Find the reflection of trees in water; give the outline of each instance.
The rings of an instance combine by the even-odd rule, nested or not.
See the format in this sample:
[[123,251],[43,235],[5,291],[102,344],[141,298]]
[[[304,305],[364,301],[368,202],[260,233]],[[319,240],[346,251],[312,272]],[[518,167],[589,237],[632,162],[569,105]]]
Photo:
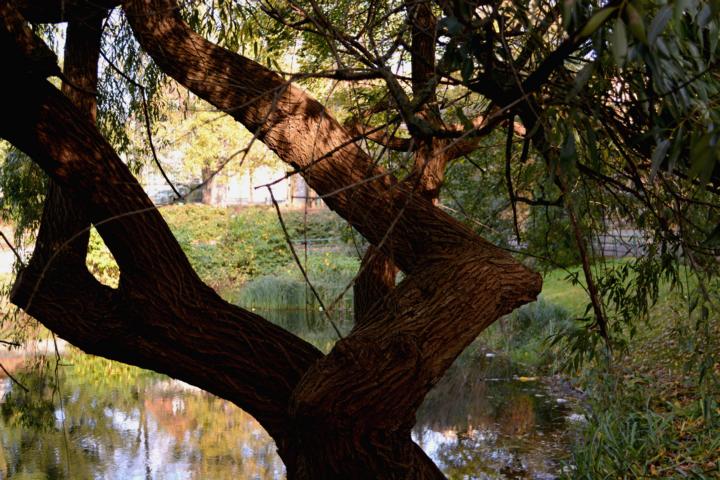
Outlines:
[[[58,405],[53,376],[36,370],[18,374],[35,394],[29,396],[14,388],[4,405],[0,434],[2,455],[0,459],[0,478],[41,478],[64,479],[109,478],[199,478],[227,479],[246,478],[269,479],[282,477],[283,467],[268,436],[252,418],[230,403],[197,391],[156,391],[152,388],[162,377],[133,368],[88,356],[74,355],[66,361],[74,366],[61,369],[60,384],[64,410],[64,427]],[[31,409],[38,403],[50,406],[50,417],[42,419]],[[30,420],[35,415],[34,425]]]
[[[63,400],[67,443],[64,437],[55,383],[51,368],[17,373],[35,394],[27,397],[15,387],[2,410],[4,414],[0,422],[0,478],[23,478],[22,475],[61,479],[108,478],[173,478],[178,476],[202,479],[271,479],[284,477],[284,468],[275,452],[275,445],[253,418],[232,404],[185,385],[139,369],[88,356],[73,354],[63,360],[73,366],[60,368],[60,390]],[[558,456],[563,445],[563,423],[555,420],[565,414],[559,407],[534,395],[545,391],[537,385],[506,380],[516,371],[507,362],[473,354],[461,356],[428,397],[419,412],[414,437],[443,468],[450,478],[496,478],[503,474],[510,479],[529,472],[553,470],[549,456]],[[334,334],[322,324],[305,323],[299,311],[282,319],[286,325],[319,344],[335,342]]]
[[[76,405],[85,400],[82,395],[64,395],[66,429],[63,430],[62,416],[55,412],[54,402],[57,398],[57,387],[54,377],[45,369],[32,369],[26,373],[16,372],[18,379],[30,389],[30,395],[15,387],[10,390],[3,402],[0,436],[1,447],[5,454],[6,474],[8,478],[39,478],[62,479],[98,478],[102,476],[103,470],[98,468],[99,448],[92,440],[84,435],[89,424],[95,430],[111,434],[113,430],[108,428],[107,419],[98,411],[99,404],[87,404],[80,412]],[[77,435],[79,443],[66,442],[65,431],[70,439]],[[111,436],[110,442],[117,440],[117,436]]]
[[253,478],[264,479],[275,478],[283,472],[283,466],[275,452],[275,445],[258,423],[248,414],[228,402],[200,392],[185,392],[167,396],[150,396],[145,398],[145,408],[152,416],[162,430],[173,437],[182,454],[192,459],[193,477],[218,479]]
[[534,430],[536,423],[536,417],[535,402],[533,398],[527,394],[520,393],[509,397],[507,406],[500,411],[498,425],[503,434],[516,436],[529,434]]
[[[325,314],[312,308],[305,310],[261,310],[262,316],[267,319],[310,343],[323,352],[329,352],[338,339]],[[347,333],[353,328],[352,313],[346,310],[337,309],[330,313],[330,316],[343,335]]]
[[5,449],[1,447],[4,445],[0,445],[0,474],[0,478],[8,478],[9,476],[8,468],[8,464],[5,453]]
[[564,435],[564,408],[545,396],[546,392],[542,385],[511,380],[514,368],[500,357],[488,358],[484,355],[463,355],[430,393],[418,413],[418,422],[413,434],[420,445],[442,465],[449,478],[527,478],[531,478],[534,473],[557,471],[556,459],[564,456],[567,440]]

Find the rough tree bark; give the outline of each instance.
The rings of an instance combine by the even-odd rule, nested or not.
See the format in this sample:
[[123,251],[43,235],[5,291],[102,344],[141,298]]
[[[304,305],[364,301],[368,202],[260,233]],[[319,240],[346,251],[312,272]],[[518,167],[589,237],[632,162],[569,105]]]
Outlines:
[[[224,301],[198,278],[159,213],[93,123],[43,77],[54,70],[35,68],[33,52],[42,48],[10,3],[0,2],[0,41],[12,68],[0,80],[5,103],[15,114],[0,118],[0,134],[32,157],[86,213],[114,255],[122,272],[118,289],[102,286],[85,270],[54,277],[54,257],[38,259],[39,268],[29,267],[18,281],[12,300],[62,337],[86,351],[164,373],[196,385],[233,402],[253,415],[274,438],[291,479],[443,478],[442,474],[409,438],[416,408],[460,352],[486,327],[502,315],[535,298],[540,289],[541,278],[433,206],[430,201],[380,171],[323,106],[295,86],[252,61],[211,44],[191,31],[179,17],[177,4],[170,0],[129,0],[123,5],[139,42],[165,72],[204,99],[234,116],[288,163],[302,170],[307,183],[321,194],[337,193],[326,198],[328,205],[346,219],[406,273],[406,278],[368,311],[364,321],[325,356],[304,341],[252,313]],[[68,224],[60,216],[56,235],[59,240]]]
[[[437,29],[437,19],[433,13],[429,0],[405,0],[405,6],[407,11],[411,37],[411,83],[414,100],[423,106],[418,114],[430,125],[437,128],[442,126],[440,113],[437,107],[435,50]],[[429,137],[415,132],[409,142],[382,137],[376,140],[389,148],[413,151],[414,165],[411,173],[404,181],[413,191],[430,202],[437,203],[448,162],[463,153],[463,149],[455,148],[453,140]],[[374,305],[386,297],[394,289],[398,269],[392,259],[370,244],[362,260],[360,269],[353,286],[355,323],[363,323]]]

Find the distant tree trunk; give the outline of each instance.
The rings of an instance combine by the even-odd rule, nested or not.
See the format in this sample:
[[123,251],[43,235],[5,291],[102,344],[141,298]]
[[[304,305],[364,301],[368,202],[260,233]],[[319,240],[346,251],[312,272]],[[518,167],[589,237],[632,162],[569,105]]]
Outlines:
[[209,205],[214,205],[216,202],[217,175],[213,175],[214,171],[208,164],[202,167],[201,175],[203,184],[202,191],[202,203]]
[[253,181],[254,171],[253,167],[248,170],[248,194],[249,202],[250,204],[254,204],[254,197],[255,191]]
[[[467,345],[498,317],[535,298],[541,288],[541,278],[437,208],[409,185],[384,174],[315,99],[259,64],[207,42],[187,28],[173,0],[128,0],[123,6],[138,41],[162,69],[193,92],[240,121],[289,164],[301,168],[309,186],[326,197],[326,203],[348,221],[384,255],[405,272],[405,278],[363,314],[365,319],[325,355],[303,340],[251,312],[225,302],[198,277],[168,227],[133,176],[92,123],[35,68],[39,42],[11,5],[0,2],[0,46],[6,54],[8,68],[0,80],[4,104],[14,115],[0,116],[0,134],[25,152],[86,210],[85,219],[92,221],[119,264],[121,276],[118,289],[105,288],[82,268],[65,268],[41,248],[16,281],[11,300],[61,336],[85,351],[168,374],[232,401],[255,417],[274,439],[291,479],[441,479],[443,474],[411,440],[410,431],[423,398]],[[43,220],[49,246],[73,242],[75,216],[67,219],[60,208],[58,216]],[[316,155],[326,153],[325,161],[315,162]]]

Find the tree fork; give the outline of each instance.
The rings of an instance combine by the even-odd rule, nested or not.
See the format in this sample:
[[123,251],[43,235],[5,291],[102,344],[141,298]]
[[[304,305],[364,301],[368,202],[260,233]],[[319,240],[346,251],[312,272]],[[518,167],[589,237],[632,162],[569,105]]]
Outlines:
[[[225,302],[199,279],[162,218],[135,179],[90,121],[77,111],[67,98],[36,72],[25,67],[29,60],[21,53],[34,36],[6,2],[0,6],[0,40],[3,48],[17,64],[9,64],[9,73],[0,79],[7,104],[17,115],[0,118],[0,134],[26,153],[83,206],[118,262],[121,271],[120,288],[111,289],[98,283],[86,270],[54,268],[56,264],[24,272],[15,289],[13,301],[54,331],[86,351],[181,378],[236,403],[258,419],[276,440],[284,460],[291,461],[286,455],[289,398],[300,377],[322,354],[304,341],[256,315]],[[63,274],[38,296],[37,282],[55,270]]]
[[[311,188],[326,196],[326,202],[407,273],[406,279],[381,303],[376,303],[363,322],[309,370],[293,394],[290,410],[293,421],[299,426],[297,445],[315,444],[317,430],[334,433],[347,440],[354,438],[356,447],[372,438],[406,438],[420,402],[461,351],[490,323],[522,304],[535,299],[541,285],[540,277],[526,270],[503,251],[480,238],[402,183],[396,183],[373,163],[325,108],[303,91],[257,63],[208,42],[190,30],[180,17],[176,3],[170,0],[127,0],[123,5],[137,39],[164,71],[202,98],[233,116],[283,159],[300,170]],[[302,449],[298,463],[318,478],[362,478],[372,472],[378,479],[390,474],[374,469],[370,459],[382,454],[382,441],[366,456],[360,447],[338,462],[325,461],[333,453]],[[402,470],[407,474],[413,462]],[[313,430],[301,427],[313,424]]]
[[[50,180],[35,248],[28,268],[37,272],[45,270],[47,274],[61,270],[71,270],[79,272],[86,270],[85,262],[89,237],[90,222],[82,205],[63,192],[54,181]],[[97,111],[96,97],[93,93],[97,87],[97,71],[100,48],[102,15],[96,14],[81,21],[75,20],[68,22],[64,56],[64,78],[62,90],[83,116],[91,122],[95,122]],[[33,288],[38,296],[54,283],[49,279],[40,278]],[[16,285],[16,290],[25,289],[29,286]],[[33,275],[26,275],[22,277],[27,281]],[[48,269],[48,261],[56,264]]]
[[[427,0],[406,0],[405,5],[411,25],[411,72],[413,101],[422,105],[420,115],[434,127],[441,127],[440,113],[437,107],[436,85],[434,82],[436,73],[435,48],[437,29],[437,21],[430,4]],[[413,146],[414,163],[413,172],[402,182],[410,189],[432,203],[437,203],[447,163],[455,151],[451,147],[453,140],[429,138],[415,135],[407,142]],[[369,310],[373,305],[386,297],[395,287],[395,279],[398,269],[392,259],[371,245],[362,259],[360,271],[354,285],[354,307],[356,324],[364,322]]]
[[376,303],[380,301],[390,294],[395,287],[396,276],[398,269],[392,261],[373,245],[369,245],[362,259],[360,269],[353,286],[354,320],[356,324],[363,324],[367,319],[368,313]]
[[[66,99],[36,72],[16,67],[0,81],[18,118],[0,118],[0,133],[28,154],[87,208],[88,214],[118,262],[122,273],[119,290],[98,287],[98,297],[85,300],[92,305],[64,317],[50,318],[47,311],[33,311],[72,342],[104,356],[156,370],[187,381],[238,404],[256,418],[276,440],[290,478],[441,478],[439,472],[410,440],[409,433],[419,403],[460,352],[492,321],[538,295],[540,278],[408,189],[389,179],[358,184],[371,169],[369,159],[354,143],[346,144],[347,134],[321,105],[261,66],[211,45],[187,30],[172,4],[137,2],[141,8],[156,7],[148,15],[130,16],[137,35],[162,66],[257,130],[262,140],[303,171],[315,190],[325,194],[355,184],[352,193],[340,193],[328,199],[331,206],[360,229],[365,236],[382,247],[409,274],[386,300],[370,309],[367,322],[359,325],[325,357],[298,338],[251,313],[226,303],[198,279],[164,221],[122,162],[89,121],[83,119]],[[68,299],[59,298],[55,312],[84,299],[85,292],[72,292],[73,283],[66,282]],[[338,440],[337,452],[329,443],[316,450],[317,429]],[[320,153],[309,147],[314,140],[307,133],[321,132]],[[0,38],[10,50],[16,47],[11,33]],[[153,41],[166,41],[160,54]],[[178,58],[163,58],[163,51]],[[28,61],[21,53],[18,62]]]

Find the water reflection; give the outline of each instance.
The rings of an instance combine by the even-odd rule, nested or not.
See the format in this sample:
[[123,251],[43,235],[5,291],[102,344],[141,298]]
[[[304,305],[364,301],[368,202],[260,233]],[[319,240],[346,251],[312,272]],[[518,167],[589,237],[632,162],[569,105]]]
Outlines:
[[[235,406],[181,382],[170,380],[163,376],[97,358],[68,352],[56,378],[50,362],[23,373],[21,364],[16,360],[11,373],[38,395],[27,396],[6,378],[0,378],[0,391],[3,395],[0,405],[0,479],[284,479],[284,468],[275,451],[274,444],[257,422]],[[488,358],[483,351],[469,351],[459,359],[421,407],[413,437],[451,478],[555,478],[568,441],[565,431],[566,406],[554,402],[539,383],[514,380],[515,368],[498,358]],[[326,351],[335,343],[334,333],[319,316],[302,312],[263,314]],[[349,322],[345,321],[342,328],[349,329]],[[5,366],[9,360],[0,358]]]
[[567,446],[570,440],[565,417],[569,412],[567,404],[559,404],[537,380],[525,381],[516,375],[520,373],[500,357],[488,358],[482,350],[474,350],[459,358],[448,373],[428,396],[417,414],[418,421],[413,433],[414,439],[441,467],[450,478],[478,479],[511,478],[549,479],[557,477],[567,456]]

